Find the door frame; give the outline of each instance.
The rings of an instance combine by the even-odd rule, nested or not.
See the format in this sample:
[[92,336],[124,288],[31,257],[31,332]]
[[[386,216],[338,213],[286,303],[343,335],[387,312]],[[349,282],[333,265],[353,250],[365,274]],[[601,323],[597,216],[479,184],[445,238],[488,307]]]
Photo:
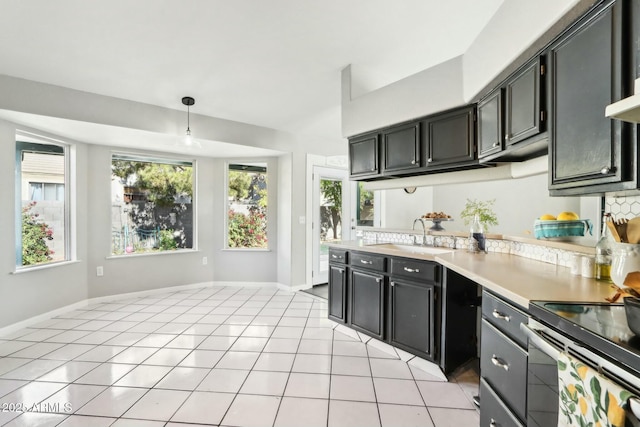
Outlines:
[[[351,221],[353,216],[351,206],[352,200],[347,159],[344,155],[344,161],[340,161],[343,156],[338,156],[330,158],[322,156],[307,154],[306,183],[306,212],[305,217],[300,218],[301,222],[305,222],[306,249],[305,284],[303,290],[313,287],[314,249],[314,218],[316,210],[319,218],[319,206],[314,208],[314,188],[317,186],[319,194],[319,177],[324,176],[335,177],[344,180],[343,190],[342,223],[342,240],[351,240]],[[313,178],[316,174],[317,181]]]

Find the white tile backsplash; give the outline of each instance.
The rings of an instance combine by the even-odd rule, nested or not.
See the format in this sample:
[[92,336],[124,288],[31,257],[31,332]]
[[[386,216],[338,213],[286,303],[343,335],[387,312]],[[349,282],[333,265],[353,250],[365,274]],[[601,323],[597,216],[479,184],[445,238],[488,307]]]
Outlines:
[[[545,246],[543,240],[539,244],[531,243],[527,243],[505,239],[486,239],[486,246],[487,252],[502,253],[515,255],[565,267],[569,267],[571,256],[576,252],[572,251]],[[413,234],[398,232],[377,231],[363,230],[362,237],[366,243],[382,243],[413,244]],[[427,235],[427,244],[439,247],[462,249],[468,248],[469,239],[466,237],[462,237],[450,235]],[[640,197],[638,197],[636,203],[640,212]]]

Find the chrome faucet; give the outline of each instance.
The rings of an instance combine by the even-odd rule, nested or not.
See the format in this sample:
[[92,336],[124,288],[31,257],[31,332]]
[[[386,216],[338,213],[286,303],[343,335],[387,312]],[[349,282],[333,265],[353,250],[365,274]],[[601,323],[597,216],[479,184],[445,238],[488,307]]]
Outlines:
[[426,227],[423,219],[421,218],[416,218],[413,223],[412,230],[412,231],[415,230],[415,226],[418,221],[422,224],[423,232],[422,239],[421,243],[418,243],[414,234],[413,239],[413,244],[416,245],[421,245],[421,246],[425,245],[426,241]]

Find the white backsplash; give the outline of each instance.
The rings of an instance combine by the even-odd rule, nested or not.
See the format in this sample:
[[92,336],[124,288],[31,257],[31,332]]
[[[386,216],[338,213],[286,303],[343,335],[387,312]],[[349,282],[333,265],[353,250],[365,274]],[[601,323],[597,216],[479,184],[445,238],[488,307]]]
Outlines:
[[[566,267],[569,267],[572,255],[577,253],[573,251],[549,247],[542,244],[527,243],[505,239],[486,239],[486,247],[488,252],[501,253],[510,254]],[[413,244],[413,238],[414,234],[410,233],[363,230],[362,237],[365,242],[372,243],[382,243]],[[468,238],[464,237],[445,235],[427,235],[427,245],[433,245],[435,239],[435,246],[460,249],[466,249],[468,246]]]
[[613,196],[607,196],[605,199],[605,212],[610,213],[617,219],[620,218],[625,218],[630,219],[637,216],[640,216],[640,196],[621,196],[617,197]]

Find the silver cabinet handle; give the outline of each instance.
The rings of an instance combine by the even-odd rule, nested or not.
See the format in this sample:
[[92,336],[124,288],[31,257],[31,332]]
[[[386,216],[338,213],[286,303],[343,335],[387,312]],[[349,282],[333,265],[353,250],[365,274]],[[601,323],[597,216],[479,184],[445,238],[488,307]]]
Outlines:
[[337,255],[333,254],[331,255],[333,259],[337,259],[339,257]]
[[430,163],[434,161],[433,160],[432,158],[428,158],[427,161],[428,162]]
[[509,138],[509,134],[505,134],[505,140],[508,140]]
[[344,269],[340,268],[336,269],[342,274],[344,274]]
[[414,158],[411,162],[412,165],[416,164],[416,160]]
[[506,371],[510,370],[509,369],[509,365],[500,359],[494,354],[491,359],[492,364],[498,367],[502,368]]
[[404,267],[404,271],[411,273],[418,273],[421,271],[418,269],[413,269],[406,267]]
[[499,319],[507,321],[505,322],[510,322],[510,316],[504,314],[495,309],[494,309],[492,313],[493,317]]
[[492,418],[490,422],[489,427],[497,427],[497,423],[496,423],[495,419]]
[[611,172],[611,168],[607,166],[604,166],[600,171],[601,174],[605,175],[610,173]]
[[395,282],[391,281],[393,282],[390,282],[390,286],[394,287],[395,286]]
[[374,262],[371,261],[368,261],[360,259],[362,260],[359,261],[363,264],[370,265]]
[[381,279],[380,278],[376,278],[376,283],[381,283]]
[[496,142],[494,143],[493,144],[494,149],[495,147],[499,147],[500,146],[500,142]]

